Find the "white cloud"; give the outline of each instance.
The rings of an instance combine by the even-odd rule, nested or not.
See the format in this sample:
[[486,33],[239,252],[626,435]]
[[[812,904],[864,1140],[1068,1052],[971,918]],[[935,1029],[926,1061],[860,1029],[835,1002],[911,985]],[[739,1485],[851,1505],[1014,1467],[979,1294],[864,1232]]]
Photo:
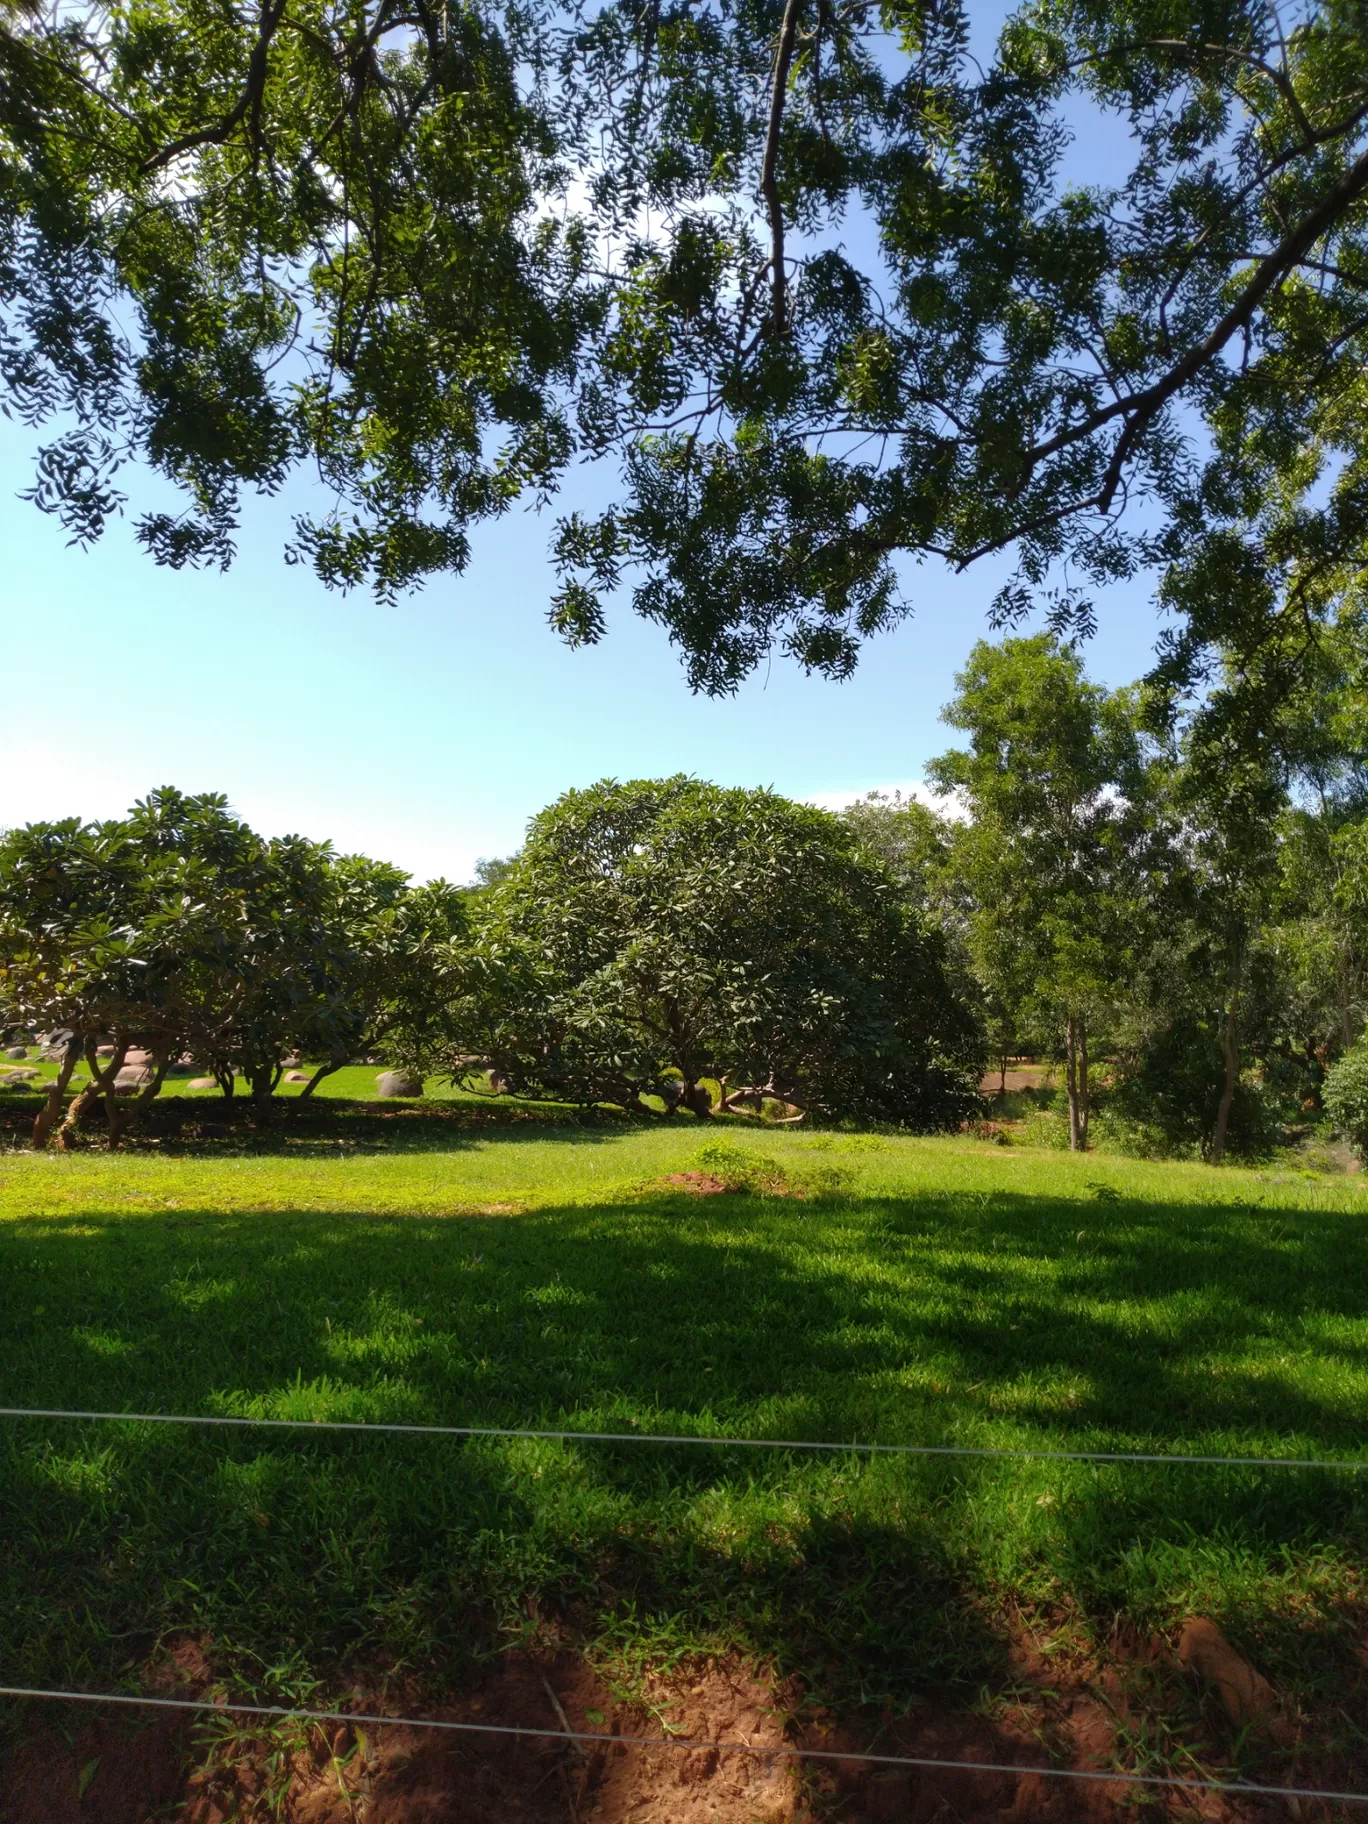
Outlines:
[[914,799],[942,816],[963,820],[965,812],[954,796],[937,793],[922,780],[916,779],[869,785],[856,789],[841,789],[811,794],[803,801],[828,811],[839,811],[875,792],[890,799],[896,796]]

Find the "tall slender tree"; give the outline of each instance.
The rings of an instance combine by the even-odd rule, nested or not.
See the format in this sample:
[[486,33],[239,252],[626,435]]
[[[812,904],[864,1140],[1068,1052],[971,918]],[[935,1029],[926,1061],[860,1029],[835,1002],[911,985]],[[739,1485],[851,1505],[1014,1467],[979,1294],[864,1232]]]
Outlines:
[[970,818],[955,834],[956,856],[973,900],[970,943],[985,988],[1011,1019],[1035,1010],[1057,1031],[1065,1065],[1071,1149],[1088,1146],[1090,1033],[1126,978],[1143,931],[1145,870],[1154,863],[1145,756],[1132,699],[1088,681],[1078,652],[1049,633],[975,646],[943,718],[969,736],[968,748],[951,750],[932,762],[928,773],[939,789],[960,794]]

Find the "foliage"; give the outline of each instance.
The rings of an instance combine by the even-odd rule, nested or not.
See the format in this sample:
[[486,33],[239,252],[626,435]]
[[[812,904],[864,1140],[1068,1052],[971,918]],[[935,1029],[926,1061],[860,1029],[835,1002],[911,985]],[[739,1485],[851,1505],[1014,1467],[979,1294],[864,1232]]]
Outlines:
[[447,1070],[459,1071],[461,1054],[474,1054],[515,1091],[641,1110],[648,1094],[705,1116],[713,1106],[704,1078],[720,1080],[723,1107],[792,1115],[804,1111],[930,1128],[956,1122],[972,1106],[981,1054],[972,1016],[950,986],[942,939],[896,899],[891,883],[837,818],[763,791],[727,790],[681,776],[661,781],[609,782],[565,795],[536,819],[511,874],[477,900],[471,946],[457,964],[458,988],[448,1016]]
[[991,1007],[999,1051],[1008,1051],[1013,1031],[1037,1022],[1048,1027],[1067,1057],[1072,1146],[1087,1148],[1088,1033],[1116,999],[1145,945],[1148,877],[1162,860],[1143,749],[1131,700],[1087,681],[1077,651],[1044,634],[976,645],[957,681],[958,693],[943,717],[971,737],[968,749],[953,749],[931,763],[930,774],[940,790],[959,792],[972,815],[954,834],[954,863],[972,898],[969,949]]
[[157,1094],[169,1065],[186,1050],[230,1093],[240,1075],[260,1100],[276,1088],[286,1055],[298,1049],[327,1060],[319,1076],[378,1042],[401,1013],[409,1030],[422,1023],[433,1000],[431,962],[435,943],[448,942],[461,923],[461,896],[441,882],[413,890],[399,870],[295,837],[264,839],[230,814],[219,795],[188,796],[164,787],[136,805],[126,819],[86,825],[75,819],[14,829],[0,839],[0,1021],[11,1027],[60,1035],[65,1067],[34,1137],[41,1143],[55,1120],[72,1065],[83,1055],[92,1075],[67,1129],[98,1091],[104,1095],[111,1139],[118,1137],[115,1080],[130,1048],[145,1048],[155,1060],[143,1097]]
[[[601,0],[472,0],[458,8],[315,0],[230,14],[204,0],[116,0],[88,12],[9,5],[0,17],[0,381],[11,414],[62,428],[42,453],[33,497],[88,541],[120,506],[119,465],[141,458],[180,488],[186,511],[145,513],[138,534],[159,562],[228,562],[242,487],[274,490],[299,463],[319,470],[337,509],[300,526],[292,555],[338,586],[368,581],[383,594],[467,563],[472,524],[555,489],[576,457],[609,455],[623,484],[612,508],[560,522],[554,622],[572,642],[600,637],[603,592],[630,580],[636,609],[667,627],[696,686],[724,692],[776,646],[832,676],[849,672],[863,640],[904,613],[895,554],[941,555],[957,566],[1015,547],[1018,565],[996,608],[1008,623],[1043,589],[1060,629],[1091,625],[1091,591],[1151,560],[1171,565],[1172,675],[1188,675],[1204,649],[1274,621],[1293,631],[1362,565],[1365,529],[1362,296],[1368,229],[1364,12],[1353,0],[1318,0],[1286,27],[1264,0],[1026,0],[982,56],[963,0],[873,7],[816,0]],[[1078,182],[1068,149],[1079,120],[1130,161],[1119,183]]]
[[1361,1040],[1331,1067],[1325,1082],[1324,1101],[1326,1112],[1335,1125],[1351,1142],[1362,1159],[1368,1161],[1368,1045]]
[[[1208,1156],[1224,1087],[1224,1067],[1219,1020],[1202,1016],[1201,1008],[1179,1007],[1171,1020],[1157,1031],[1138,1056],[1122,1060],[1100,1106],[1097,1139],[1103,1146],[1152,1158]],[[1227,1120],[1226,1149],[1243,1160],[1267,1157],[1281,1138],[1275,1105],[1265,1088],[1248,1072],[1238,1075]]]

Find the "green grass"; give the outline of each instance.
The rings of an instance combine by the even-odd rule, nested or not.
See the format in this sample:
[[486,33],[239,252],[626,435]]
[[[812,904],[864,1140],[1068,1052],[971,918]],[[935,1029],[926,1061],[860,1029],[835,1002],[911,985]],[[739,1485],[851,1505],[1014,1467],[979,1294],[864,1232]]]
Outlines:
[[[322,1080],[315,1090],[313,1098],[343,1099],[374,1098],[378,1076],[383,1075],[384,1066],[351,1065],[343,1067]],[[222,1091],[216,1086],[204,1089],[189,1089],[190,1078],[169,1076],[164,1082],[162,1096],[223,1101]],[[51,1082],[58,1075],[59,1065],[32,1055],[23,1061],[0,1059],[0,1069],[35,1070],[41,1083]],[[440,1103],[463,1102],[480,1099],[439,1080],[426,1084],[426,1099]],[[287,1082],[282,1078],[275,1093],[282,1099],[297,1100],[306,1085]],[[88,1081],[89,1073],[82,1063],[73,1074],[73,1082]],[[301,1067],[311,1073],[316,1065],[307,1064]]]
[[[689,1197],[658,1182],[697,1165],[706,1136],[695,1127],[465,1127],[395,1111],[344,1142],[284,1128],[253,1149],[0,1158],[1,1402],[8,1405],[372,1419],[835,1439],[1368,1458],[1368,1199],[1353,1181],[1001,1149],[969,1142],[727,1130],[726,1143],[775,1161],[798,1196]],[[400,1669],[431,1690],[497,1644],[553,1633],[621,1663],[741,1647],[833,1703],[904,1703],[936,1683],[1000,1677],[1013,1616],[1024,1610],[1105,1635],[1119,1612],[1150,1628],[1208,1612],[1287,1690],[1315,1691],[1349,1665],[1364,1624],[1368,1476],[1340,1473],[827,1456],[674,1447],[261,1434],[7,1420],[0,1431],[0,1680],[113,1689],[178,1629],[209,1638],[222,1674],[276,1695],[334,1687],[349,1663]]]

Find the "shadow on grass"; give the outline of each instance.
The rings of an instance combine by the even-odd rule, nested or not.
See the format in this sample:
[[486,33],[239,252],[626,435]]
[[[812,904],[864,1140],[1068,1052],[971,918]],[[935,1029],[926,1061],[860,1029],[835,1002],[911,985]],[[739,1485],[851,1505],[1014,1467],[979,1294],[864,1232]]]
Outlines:
[[[301,1148],[332,1149],[341,1144],[363,1152],[370,1150],[429,1152],[460,1150],[477,1137],[482,1143],[505,1135],[549,1141],[584,1143],[616,1136],[632,1123],[609,1109],[589,1114],[567,1105],[534,1103],[510,1097],[433,1102],[331,1097],[302,1103],[298,1098],[275,1098],[262,1112],[243,1097],[165,1095],[140,1108],[129,1106],[125,1150],[212,1157],[246,1149],[256,1154],[297,1154]],[[25,1147],[43,1098],[36,1094],[11,1091],[0,1096],[0,1144]],[[103,1145],[104,1111],[96,1104],[82,1143]]]
[[[7,1342],[0,1393],[5,1405],[863,1440],[1329,1456],[1361,1452],[1367,1376],[1368,1226],[1352,1215],[1117,1201],[1096,1207],[1002,1193],[816,1201],[663,1195],[500,1218],[192,1212],[18,1220],[0,1231]],[[754,1452],[732,1448],[256,1433],[7,1420],[0,1442],[7,1562],[0,1572],[0,1652],[10,1674],[36,1680],[116,1678],[169,1629],[211,1634],[244,1675],[285,1688],[355,1655],[448,1677],[469,1653],[548,1623],[630,1655],[697,1645],[745,1647],[843,1700],[905,1699],[934,1680],[988,1678],[1000,1661],[1014,1603],[1168,1622],[1198,1600],[1276,1655],[1342,1654],[1368,1524],[1364,1474]]]

